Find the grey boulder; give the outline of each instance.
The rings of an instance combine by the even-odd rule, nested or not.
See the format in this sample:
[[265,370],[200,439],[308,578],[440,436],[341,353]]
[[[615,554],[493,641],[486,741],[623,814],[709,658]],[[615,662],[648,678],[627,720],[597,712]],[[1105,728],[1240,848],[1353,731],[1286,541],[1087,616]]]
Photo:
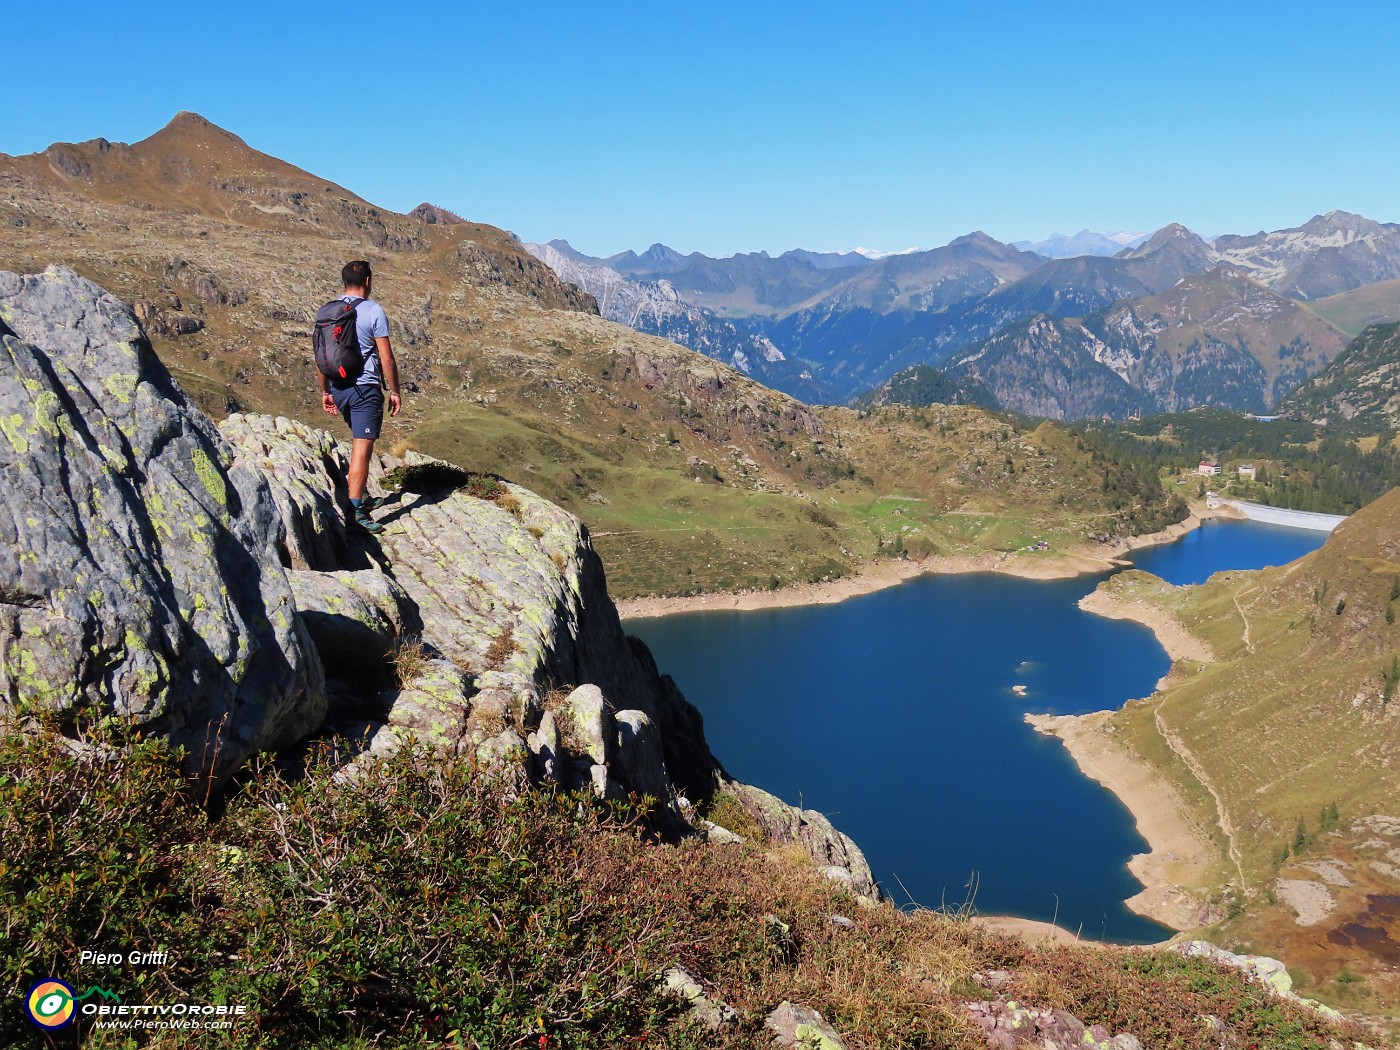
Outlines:
[[0,488],[0,710],[14,718],[43,713],[75,734],[107,716],[185,747],[187,769],[221,779],[254,751],[293,742],[318,727],[326,710],[321,666],[301,623],[277,552],[283,545],[282,523],[262,477],[242,463],[209,420],[193,407],[156,358],[130,310],[104,290],[66,269],[51,267],[39,276],[0,272],[0,474],[7,480]]

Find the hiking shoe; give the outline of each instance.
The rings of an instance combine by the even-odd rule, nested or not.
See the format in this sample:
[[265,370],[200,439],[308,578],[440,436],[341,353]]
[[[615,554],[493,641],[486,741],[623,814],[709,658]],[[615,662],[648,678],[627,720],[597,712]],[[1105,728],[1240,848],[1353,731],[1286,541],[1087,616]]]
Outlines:
[[352,526],[371,535],[377,535],[385,531],[385,526],[373,520],[362,503],[361,508],[355,513],[352,519]]
[[382,497],[374,496],[367,493],[361,498],[361,510],[367,513],[379,508],[385,504],[386,500]]

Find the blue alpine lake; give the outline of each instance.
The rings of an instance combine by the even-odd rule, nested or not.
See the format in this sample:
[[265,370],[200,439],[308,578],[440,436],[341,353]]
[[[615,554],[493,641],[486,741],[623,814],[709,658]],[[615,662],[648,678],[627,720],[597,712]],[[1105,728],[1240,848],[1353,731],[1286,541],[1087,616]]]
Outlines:
[[[838,604],[740,612],[714,611],[627,620],[626,629],[640,637],[704,717],[707,739],[730,774],[804,807],[821,811],[861,846],[886,891],[899,903],[933,907],[970,904],[979,912],[1051,921],[1089,937],[1124,943],[1157,942],[1171,931],[1129,911],[1122,902],[1142,888],[1124,867],[1129,856],[1147,849],[1126,809],[1112,794],[1080,774],[1061,744],[1024,724],[1025,712],[1068,714],[1115,708],[1131,698],[1149,695],[1170,662],[1146,627],[1087,614],[1075,604],[1105,577],[1033,581],[991,574],[925,576]],[[1212,522],[1175,544],[1139,551],[1134,562],[1175,582],[1195,582],[1214,571],[1284,563],[1322,544],[1326,534],[1245,522]]]
[[1320,547],[1327,537],[1325,532],[1250,521],[1208,519],[1198,528],[1169,544],[1141,549],[1130,556],[1134,566],[1154,574],[1171,583],[1180,585],[1204,582],[1212,573],[1228,569],[1254,569],[1285,564]]

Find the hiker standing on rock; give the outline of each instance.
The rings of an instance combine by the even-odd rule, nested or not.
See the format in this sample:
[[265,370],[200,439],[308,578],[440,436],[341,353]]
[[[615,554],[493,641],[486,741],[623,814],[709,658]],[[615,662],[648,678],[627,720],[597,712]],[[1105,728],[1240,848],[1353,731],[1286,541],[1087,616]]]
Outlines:
[[312,339],[324,411],[333,415],[339,413],[351,429],[352,446],[348,483],[353,525],[374,535],[384,530],[369,514],[382,501],[366,494],[369,461],[382,427],[386,386],[391,417],[401,412],[397,367],[390,341],[387,316],[382,306],[371,298],[373,276],[368,261],[358,260],[347,263],[342,270],[344,294],[318,310]]

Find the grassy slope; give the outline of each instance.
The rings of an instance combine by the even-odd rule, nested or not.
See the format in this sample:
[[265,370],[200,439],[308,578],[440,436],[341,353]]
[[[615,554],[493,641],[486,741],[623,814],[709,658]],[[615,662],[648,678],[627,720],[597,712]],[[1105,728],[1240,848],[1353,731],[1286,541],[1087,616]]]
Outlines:
[[[135,146],[86,143],[0,161],[0,268],[29,270],[62,261],[154,315],[185,313],[204,322],[199,333],[165,337],[150,323],[157,352],[201,405],[217,416],[239,406],[339,426],[320,413],[308,362],[309,316],[332,293],[342,260],[369,256],[376,268],[376,296],[387,304],[407,395],[406,413],[386,428],[385,439],[519,480],[581,515],[593,529],[618,596],[764,586],[844,575],[881,551],[910,550],[961,550],[1018,546],[1047,537],[1058,549],[1091,533],[1156,527],[1171,513],[1151,479],[1135,479],[1098,462],[1073,439],[1046,430],[1019,436],[1002,420],[973,410],[879,411],[866,417],[841,409],[810,409],[700,355],[605,321],[501,230],[475,224],[433,225],[378,209],[344,189],[262,154],[189,114]],[[987,514],[976,529],[952,510]],[[1100,484],[1103,469],[1114,473],[1114,492]],[[893,495],[910,497],[894,515]]]
[[1371,324],[1400,322],[1400,279],[1381,282],[1318,300],[1309,304],[1313,311],[1350,336],[1355,337]]
[[[1374,814],[1400,815],[1400,790],[1393,772],[1400,755],[1397,700],[1386,701],[1384,673],[1400,650],[1400,626],[1387,622],[1386,610],[1400,570],[1400,490],[1394,490],[1351,518],[1320,551],[1285,567],[1257,572],[1222,572],[1200,587],[1174,589],[1132,573],[1111,581],[1126,596],[1162,603],[1216,651],[1216,664],[1179,667],[1165,691],[1120,711],[1113,721],[1144,757],[1182,785],[1205,827],[1219,825],[1216,801],[1179,757],[1167,751],[1157,718],[1198,761],[1224,809],[1247,887],[1243,910],[1226,921],[1214,936],[1288,959],[1315,993],[1352,1008],[1392,1008],[1400,996],[1394,965],[1400,946],[1383,933],[1374,952],[1340,943],[1332,932],[1355,920],[1370,894],[1400,894],[1400,871],[1386,868],[1385,850],[1371,829],[1356,822]],[[1293,911],[1276,899],[1275,878],[1318,880],[1318,872],[1305,866],[1331,857],[1343,860],[1352,887],[1331,887],[1338,909],[1318,926],[1298,926]],[[1319,813],[1334,802],[1339,808],[1339,826],[1319,835]],[[1294,856],[1283,857],[1302,817],[1310,838]],[[1342,972],[1347,969],[1364,980],[1350,983]]]

